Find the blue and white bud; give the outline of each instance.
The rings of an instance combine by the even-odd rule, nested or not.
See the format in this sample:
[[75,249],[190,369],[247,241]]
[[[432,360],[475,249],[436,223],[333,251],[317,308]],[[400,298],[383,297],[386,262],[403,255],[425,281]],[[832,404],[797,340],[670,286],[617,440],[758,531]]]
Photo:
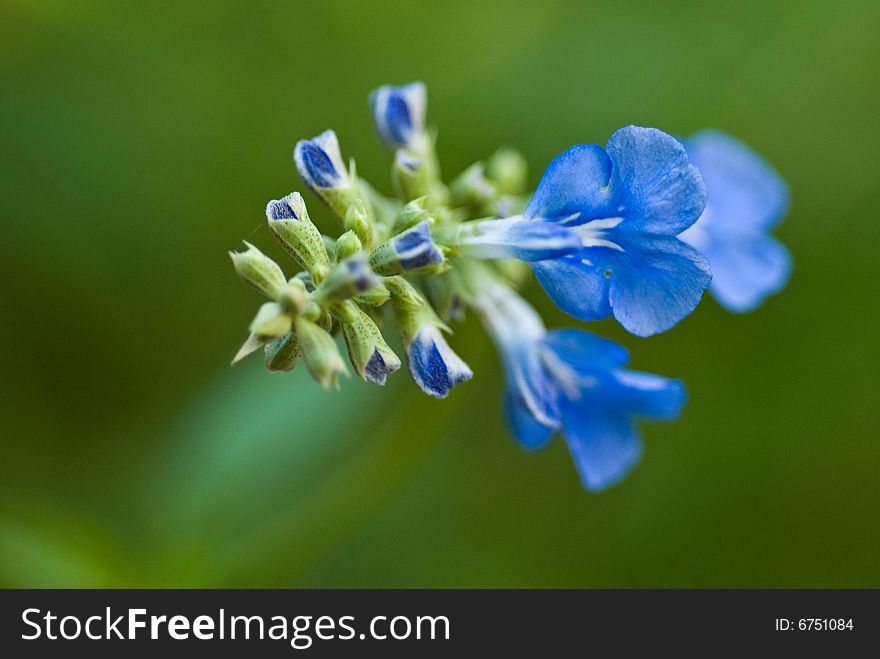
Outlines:
[[329,266],[329,257],[321,233],[311,221],[303,198],[299,193],[294,192],[278,200],[272,200],[267,204],[266,213],[269,228],[272,233],[290,255],[303,267],[310,271],[317,267],[324,268]]
[[341,155],[337,137],[334,131],[328,130],[310,140],[299,140],[294,151],[294,159],[297,170],[304,183],[341,218],[345,217],[346,212],[351,204],[362,197],[355,176],[347,171]]
[[458,228],[457,245],[461,254],[473,257],[489,259],[511,258],[531,262],[553,259],[572,254],[582,249],[583,243],[577,232],[562,225],[524,220],[520,216],[496,220],[482,220],[464,223]]
[[426,86],[421,82],[415,82],[401,86],[384,85],[370,94],[370,102],[375,124],[381,140],[389,150],[409,149],[417,153],[423,153],[429,144],[425,129],[425,119],[427,99]]
[[395,313],[402,340],[406,349],[409,370],[414,381],[426,394],[436,398],[445,398],[453,387],[472,378],[473,372],[469,367],[449,346],[442,333],[443,328],[449,331],[423,299],[421,306],[413,310],[403,305],[395,305]]
[[342,301],[363,293],[380,283],[379,279],[371,270],[367,262],[366,255],[362,251],[356,253],[334,266],[312,295],[312,300],[320,304],[330,303]]
[[241,253],[229,252],[237,274],[245,281],[271,300],[277,300],[286,282],[283,272],[279,266],[271,259],[254,246],[245,241],[248,250]]
[[295,147],[294,154],[295,164],[298,172],[304,183],[321,197],[319,190],[343,188],[350,187],[351,182],[346,167],[342,158],[337,136],[333,130],[328,130],[310,140],[299,140]]
[[426,394],[438,398],[445,398],[453,387],[472,378],[473,372],[465,362],[450,348],[438,327],[430,323],[424,323],[407,349],[408,365],[414,381]]
[[430,225],[429,221],[422,221],[414,227],[395,236],[384,243],[371,253],[369,260],[370,265],[375,272],[384,276],[396,275],[406,272],[437,270],[444,264],[444,255],[431,236]]
[[351,363],[360,377],[366,381],[379,385],[384,385],[388,376],[399,369],[401,364],[400,360],[387,344],[375,322],[352,301],[338,304],[332,310],[342,327]]

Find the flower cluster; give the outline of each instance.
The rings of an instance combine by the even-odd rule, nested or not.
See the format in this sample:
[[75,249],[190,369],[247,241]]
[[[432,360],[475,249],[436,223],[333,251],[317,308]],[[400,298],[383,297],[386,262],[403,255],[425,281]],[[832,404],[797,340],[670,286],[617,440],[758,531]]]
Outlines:
[[402,362],[382,336],[384,306],[391,307],[413,381],[428,395],[442,399],[473,373],[447,342],[450,324],[472,309],[479,317],[499,349],[506,376],[505,414],[512,432],[526,449],[542,448],[557,430],[564,436],[585,488],[599,491],[621,480],[638,461],[642,449],[636,419],[661,420],[677,418],[686,397],[682,382],[625,368],[628,357],[622,346],[579,329],[548,330],[535,310],[515,290],[530,268],[551,299],[565,312],[584,322],[612,316],[630,333],[645,337],[670,329],[694,310],[707,286],[721,305],[735,312],[750,311],[785,284],[790,270],[789,252],[768,233],[787,211],[787,186],[768,164],[739,141],[711,130],[681,141],[655,128],[628,126],[615,132],[604,147],[581,143],[553,159],[533,194],[527,194],[527,166],[521,154],[505,147],[446,183],[441,176],[433,132],[426,127],[426,87],[420,82],[397,87],[384,86],[372,93],[370,103],[377,132],[392,158],[391,177],[396,199],[384,197],[357,175],[353,160],[346,168],[336,134],[330,130],[296,145],[293,158],[302,183],[338,217],[343,229],[336,239],[322,234],[311,220],[303,197],[296,191],[268,204],[265,211],[270,231],[297,263],[299,272],[288,278],[277,264],[253,246],[231,256],[238,275],[269,299],[258,311],[234,362],[261,348],[269,371],[291,371],[301,358],[314,378],[326,387],[335,386],[347,369],[334,336],[342,335],[352,369],[366,381],[382,386]]

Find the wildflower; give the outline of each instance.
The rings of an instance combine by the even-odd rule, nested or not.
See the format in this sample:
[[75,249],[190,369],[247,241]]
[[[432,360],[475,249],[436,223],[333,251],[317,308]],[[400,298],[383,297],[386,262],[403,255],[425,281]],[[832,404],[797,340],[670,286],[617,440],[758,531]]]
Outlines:
[[558,259],[533,263],[532,268],[548,295],[566,312],[582,320],[602,319],[612,313],[626,330],[643,337],[669,329],[694,310],[711,278],[708,262],[699,252],[676,237],[695,222],[705,206],[706,190],[699,172],[688,160],[683,145],[658,129],[630,126],[619,130],[610,138],[605,150],[597,145],[577,145],[562,153],[550,163],[524,214],[526,219],[550,222],[569,227],[580,235],[583,249]]
[[505,396],[505,414],[512,432],[524,447],[534,449],[543,448],[557,429],[563,435],[583,484],[588,490],[599,491],[617,483],[631,471],[642,455],[642,443],[635,419],[667,420],[676,418],[686,398],[682,382],[651,374],[626,370],[627,352],[619,345],[580,330],[566,329],[547,332],[537,313],[511,290],[501,285],[493,285],[479,296],[478,307],[488,330],[497,344],[505,365],[507,388]]
[[708,202],[699,220],[682,234],[680,238],[704,254],[710,261],[713,275],[710,291],[719,303],[731,311],[746,312],[758,307],[766,297],[785,287],[791,270],[791,258],[786,248],[768,233],[786,214],[789,198],[785,182],[766,161],[744,144],[719,131],[707,130],[694,135],[684,142],[690,159],[700,170],[708,189]]

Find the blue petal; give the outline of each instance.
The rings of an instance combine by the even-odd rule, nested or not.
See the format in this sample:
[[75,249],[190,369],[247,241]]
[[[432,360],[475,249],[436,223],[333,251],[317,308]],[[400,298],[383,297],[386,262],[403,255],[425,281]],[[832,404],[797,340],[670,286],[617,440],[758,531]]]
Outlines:
[[364,376],[366,380],[374,384],[383,385],[386,383],[387,376],[396,371],[399,367],[399,363],[395,364],[386,362],[381,352],[377,348],[371,356],[366,365],[364,371]]
[[544,425],[536,420],[527,407],[520,402],[508,389],[505,393],[504,406],[505,417],[512,433],[523,447],[532,450],[540,449],[548,443],[554,432],[554,428]]
[[628,126],[615,132],[605,146],[613,164],[610,186],[610,193],[618,207],[617,214],[627,220],[619,227],[624,230],[671,236],[677,235],[697,221],[706,204],[706,187],[698,169],[690,163],[683,145],[669,135],[655,128]]
[[565,400],[562,405],[563,424],[562,431],[584,486],[590,491],[601,491],[619,482],[636,466],[642,456],[642,445],[638,431],[629,416],[618,411],[578,401]]
[[306,174],[305,179],[312,186],[328,188],[333,186],[340,179],[339,175],[336,171],[331,160],[327,154],[311,142],[303,142],[301,149],[301,158]]
[[608,399],[608,405],[630,415],[651,420],[671,420],[678,417],[686,400],[686,388],[680,380],[666,378],[655,374],[621,369],[613,371],[603,388]]
[[710,213],[706,219],[711,225],[728,227],[732,230],[747,232],[770,229],[783,218],[788,208],[789,194],[785,182],[767,162],[743,143],[719,131],[707,130],[696,134],[684,143],[691,161],[699,168],[708,189]]
[[[693,311],[711,279],[708,261],[695,249],[675,238],[634,234],[621,242],[622,252],[607,249],[587,251],[596,261],[603,256],[605,269],[602,274],[610,280],[609,300],[615,317],[625,329],[638,336],[647,336],[668,330]],[[594,251],[602,254],[594,256]]]
[[712,269],[711,293],[722,306],[733,312],[748,312],[759,306],[766,297],[782,289],[787,283],[791,270],[791,258],[787,249],[771,236],[757,234],[752,236],[728,235],[724,238],[717,236],[711,231],[704,247],[704,252],[709,259]]
[[280,200],[273,200],[268,203],[266,211],[267,216],[274,220],[283,220],[288,219],[297,220],[297,217],[290,205]]
[[445,398],[454,386],[471,379],[473,374],[471,370],[448,345],[437,328],[431,325],[425,325],[408,348],[408,361],[411,374],[418,386],[427,394],[437,398]]
[[505,348],[505,370],[509,390],[515,401],[525,409],[541,424],[552,427],[558,425],[560,415],[557,399],[557,387],[544,369],[536,344],[513,351]]
[[543,340],[543,344],[553,351],[562,362],[576,371],[582,373],[592,372],[598,369],[607,370],[623,366],[628,360],[628,354],[626,349],[610,340],[599,337],[583,330],[571,329],[560,329],[550,331]]
[[578,219],[585,221],[595,218],[608,216],[610,199],[606,188],[611,176],[612,165],[607,153],[600,146],[593,144],[581,144],[570,148],[558,156],[548,165],[538,186],[524,213],[525,218],[541,218],[547,220],[563,220],[577,213],[581,214]]
[[532,263],[531,267],[538,280],[548,295],[560,309],[581,320],[596,320],[604,318],[611,314],[609,295],[610,282],[603,274],[605,268],[594,263],[595,252],[612,250],[590,250],[589,256],[586,251],[558,259]]
[[464,225],[465,234],[460,240],[461,251],[467,255],[479,258],[513,258],[525,261],[538,261],[556,258],[579,250],[581,246],[581,238],[577,233],[563,226],[546,222],[522,220],[521,218],[510,218],[475,222]]

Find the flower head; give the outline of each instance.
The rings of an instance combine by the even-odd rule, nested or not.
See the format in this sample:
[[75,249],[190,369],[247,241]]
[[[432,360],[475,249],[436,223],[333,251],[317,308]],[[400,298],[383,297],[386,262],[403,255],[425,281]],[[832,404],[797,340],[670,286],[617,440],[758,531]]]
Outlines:
[[696,134],[684,142],[690,159],[700,170],[708,188],[708,203],[698,221],[681,235],[681,239],[702,252],[710,260],[713,276],[710,291],[723,306],[732,311],[745,312],[754,309],[767,297],[785,286],[791,270],[791,258],[786,248],[768,233],[783,219],[788,207],[789,196],[785,182],[768,163],[743,143],[719,131],[707,130]]
[[706,190],[699,172],[689,161],[683,145],[658,129],[629,126],[613,134],[604,150],[597,145],[580,145],[570,148],[550,163],[524,214],[526,218],[559,224],[575,230],[581,237],[582,249],[574,254],[533,264],[533,271],[551,298],[567,313],[584,320],[602,319],[612,313],[625,329],[642,337],[669,329],[694,310],[711,278],[708,263],[700,253],[675,237],[696,222],[706,203]]
[[400,86],[385,85],[372,92],[370,101],[374,122],[380,137],[388,149],[392,151],[404,148],[419,152],[425,148],[427,139],[425,133],[425,116],[427,97],[425,85],[421,82],[414,82]]
[[507,376],[505,413],[510,429],[524,447],[534,449],[544,446],[557,429],[562,433],[585,487],[596,492],[619,482],[636,465],[642,453],[641,440],[635,418],[662,420],[676,418],[685,400],[684,385],[679,381],[624,369],[628,356],[623,348],[614,343],[580,330],[566,329],[547,332],[536,313],[511,290],[497,285],[480,298],[482,316],[501,353]]

